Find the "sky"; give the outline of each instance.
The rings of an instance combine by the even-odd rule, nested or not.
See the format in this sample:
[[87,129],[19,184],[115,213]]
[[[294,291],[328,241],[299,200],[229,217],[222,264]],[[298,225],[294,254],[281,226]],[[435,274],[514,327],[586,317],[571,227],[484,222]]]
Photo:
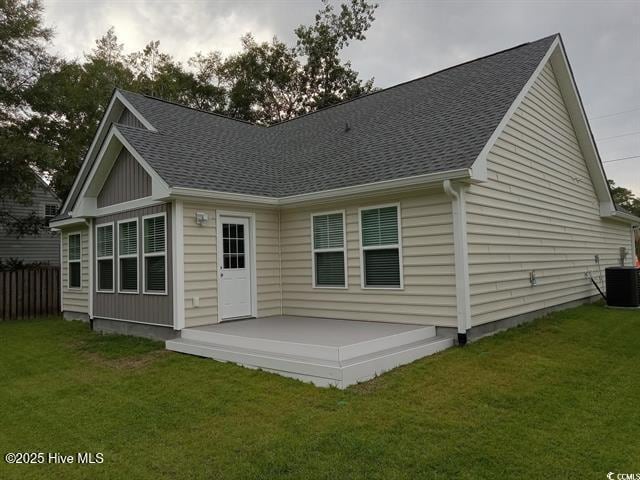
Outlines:
[[[383,88],[466,61],[555,33],[561,33],[608,178],[640,195],[640,1],[576,1],[541,0],[535,1],[379,0],[376,19],[365,41],[352,44],[343,54],[364,79],[375,78],[375,86]],[[111,1],[43,0],[45,24],[55,27],[54,51],[68,58],[80,58],[94,46],[94,41],[113,25],[127,52],[139,50],[151,40],[159,40],[162,49],[184,62],[196,52],[215,50],[228,54],[240,50],[240,36],[251,31],[258,40],[270,40],[274,35],[290,44],[294,42],[293,29],[301,24],[310,24],[320,5],[320,0],[186,0],[182,1],[152,0]],[[625,160],[607,162],[626,157],[638,157]]]

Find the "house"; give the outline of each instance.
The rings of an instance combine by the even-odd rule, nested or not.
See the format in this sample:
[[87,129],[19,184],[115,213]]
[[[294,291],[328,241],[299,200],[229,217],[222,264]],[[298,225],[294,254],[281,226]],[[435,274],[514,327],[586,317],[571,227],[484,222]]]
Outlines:
[[[59,265],[60,259],[60,241],[58,233],[46,229],[35,235],[26,235],[18,237],[16,233],[8,230],[5,225],[0,224],[0,261],[19,260],[25,263],[46,263],[52,265]],[[10,199],[0,199],[0,216],[10,219],[18,219],[28,217],[32,215],[42,218],[48,221],[57,215],[62,203],[49,186],[38,174],[34,172],[36,179],[31,195],[31,202],[26,204]]]
[[597,294],[586,273],[631,260],[633,227],[640,219],[615,208],[559,34],[481,58],[267,128],[120,90],[115,92],[61,215],[51,224],[62,233],[64,317],[90,319],[95,330],[165,338],[170,349],[261,368],[324,385],[343,387],[428,354],[559,309],[594,299]]

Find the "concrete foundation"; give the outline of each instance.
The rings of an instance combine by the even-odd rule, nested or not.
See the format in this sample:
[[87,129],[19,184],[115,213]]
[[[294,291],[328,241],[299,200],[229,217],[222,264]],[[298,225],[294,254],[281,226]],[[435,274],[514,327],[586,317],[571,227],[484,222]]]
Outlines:
[[[577,307],[585,304],[594,303],[602,298],[598,295],[561,304],[515,316],[476,326],[467,331],[467,337],[468,341],[474,341],[486,336],[494,334],[532,321],[550,314],[554,312]],[[456,338],[458,333],[456,328],[448,327],[436,327],[438,336],[447,336]]]
[[99,332],[135,336],[147,338],[155,340],[166,340],[178,337],[181,334],[172,327],[168,327],[138,323],[100,318],[93,318],[93,330]]
[[89,316],[87,313],[70,311],[64,311],[63,314],[63,318],[66,320],[77,320],[89,323]]

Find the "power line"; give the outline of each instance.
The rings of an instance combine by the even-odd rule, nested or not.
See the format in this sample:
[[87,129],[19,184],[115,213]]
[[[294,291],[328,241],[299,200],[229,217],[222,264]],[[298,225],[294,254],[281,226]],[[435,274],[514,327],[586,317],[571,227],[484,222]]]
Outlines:
[[635,108],[627,110],[598,116],[592,117],[589,119],[594,120],[606,118],[607,118],[624,114],[634,112],[640,110],[640,106]]
[[595,140],[599,141],[603,141],[611,139],[619,138],[629,136],[636,135],[640,134],[640,131],[634,131],[636,132],[632,132],[606,137],[598,138]]
[[603,163],[610,163],[615,162],[632,159],[640,158],[640,155],[636,155],[638,156],[631,156],[618,158],[609,160],[603,161]]

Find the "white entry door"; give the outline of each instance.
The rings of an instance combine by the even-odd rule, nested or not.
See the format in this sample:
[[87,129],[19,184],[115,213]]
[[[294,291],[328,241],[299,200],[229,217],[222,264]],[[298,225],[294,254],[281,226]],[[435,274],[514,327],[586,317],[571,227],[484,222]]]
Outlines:
[[251,272],[251,261],[249,219],[241,217],[220,216],[220,229],[218,233],[218,244],[221,253],[218,257],[220,262],[219,269],[219,282],[221,290],[222,320],[251,316],[252,311]]

